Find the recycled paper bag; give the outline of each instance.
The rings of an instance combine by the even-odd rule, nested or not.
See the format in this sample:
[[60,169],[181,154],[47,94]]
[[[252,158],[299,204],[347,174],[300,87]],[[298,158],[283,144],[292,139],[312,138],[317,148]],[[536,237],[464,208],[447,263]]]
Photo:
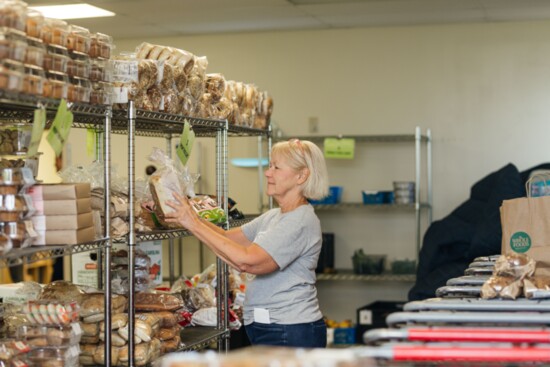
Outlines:
[[550,196],[543,196],[541,197],[527,197],[508,200],[504,200],[500,209],[502,229],[502,254],[517,253],[526,254],[532,258],[537,262],[535,275],[550,275]]

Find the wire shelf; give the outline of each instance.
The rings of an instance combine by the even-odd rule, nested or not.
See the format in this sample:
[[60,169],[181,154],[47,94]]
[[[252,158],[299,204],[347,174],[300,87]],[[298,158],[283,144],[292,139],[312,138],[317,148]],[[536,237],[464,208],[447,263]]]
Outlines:
[[241,136],[261,136],[265,135],[266,137],[270,135],[270,131],[266,129],[260,129],[234,125],[229,125],[228,130],[228,136],[230,137]]
[[[276,137],[276,140],[287,140],[295,138],[302,140],[308,140],[314,142],[323,142],[327,138],[348,138],[353,139],[359,142],[381,143],[394,142],[414,142],[416,138],[414,134],[392,134],[390,135],[334,135],[302,136],[286,136]],[[428,137],[424,135],[420,135],[420,139],[423,143],[428,141]]]
[[359,274],[355,274],[350,270],[339,270],[338,273],[330,274],[321,273],[316,275],[318,281],[323,281],[327,280],[334,281],[354,281],[387,282],[414,282],[416,279],[416,275],[412,274],[379,274],[375,275]]
[[183,347],[177,351],[191,351],[203,349],[207,347],[211,344],[220,340],[225,336],[229,336],[229,331],[225,330],[221,330],[211,327],[189,327],[183,329],[180,334]]
[[[326,210],[345,209],[358,208],[365,209],[382,210],[386,209],[391,210],[415,210],[415,204],[374,204],[352,203],[339,203],[337,204],[325,204],[313,205],[315,210]],[[420,208],[430,208],[430,205],[427,203],[420,203]]]
[[95,240],[96,241],[73,245],[57,246],[50,246],[30,247],[22,249],[14,249],[0,257],[0,268],[14,266],[31,263],[38,261],[43,260],[61,257],[78,253],[99,250],[105,248],[108,239]]

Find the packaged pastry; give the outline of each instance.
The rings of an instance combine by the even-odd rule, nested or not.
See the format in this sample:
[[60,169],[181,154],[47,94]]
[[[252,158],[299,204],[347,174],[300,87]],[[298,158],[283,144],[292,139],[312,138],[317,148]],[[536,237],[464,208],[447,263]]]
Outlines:
[[95,105],[110,105],[112,102],[112,89],[113,87],[111,83],[107,82],[99,82],[95,83],[92,83],[92,88],[90,94],[90,104]]
[[30,142],[32,129],[32,125],[25,123],[14,123],[10,124],[0,125],[0,154],[23,154],[27,153]]
[[[141,343],[135,346],[134,354],[134,358],[135,366],[145,366],[150,360],[150,343]],[[119,366],[128,366],[128,346],[125,346],[119,349]]]
[[[80,313],[81,317],[86,318],[86,317],[98,314],[102,315],[104,312],[104,293],[88,293],[83,296],[81,303],[81,309]],[[118,295],[113,295],[111,302],[113,308],[117,309],[121,307],[125,307],[126,303],[126,297]]]
[[111,71],[112,69],[113,95],[113,103],[119,103],[123,104],[128,103],[129,100],[135,100],[141,90],[140,86],[138,83],[138,71],[139,61],[132,55],[123,55],[115,59],[110,61]]
[[46,72],[46,79],[44,83],[43,93],[44,97],[58,99],[67,99],[68,95],[69,83],[69,79],[68,75],[62,73],[54,72]]
[[24,75],[22,92],[28,94],[38,96],[42,96],[44,92],[44,88],[45,74],[44,70],[40,67],[31,65],[25,65],[25,73]]
[[73,102],[83,102],[88,103],[90,100],[90,96],[92,88],[91,86],[91,82],[87,79],[75,77],[72,77],[68,86],[68,90],[67,97],[68,101]]
[[16,0],[3,0],[0,4],[0,27],[7,27],[15,29],[21,31],[25,31],[27,15],[27,4],[22,1]]
[[163,100],[162,104],[164,112],[172,114],[176,114],[180,113],[181,109],[180,99],[178,98],[177,93],[175,90],[171,89],[162,93]]
[[107,60],[99,59],[91,59],[90,66],[90,70],[89,79],[93,82],[99,82],[101,81],[106,82],[110,81],[109,63]]
[[[0,363],[11,361],[16,357],[20,357],[29,352],[31,348],[28,344],[23,341],[18,340],[14,339],[0,339]],[[8,364],[4,364],[2,365],[8,366]],[[9,366],[13,366],[10,363]]]
[[68,63],[70,59],[68,51],[65,47],[57,45],[48,45],[46,49],[46,54],[44,58],[44,68],[46,71],[50,71],[62,73],[67,73]]
[[32,222],[17,221],[15,222],[0,222],[0,231],[8,237],[9,237],[11,241],[14,248],[24,248],[30,246],[32,243],[32,237],[30,236],[28,226],[32,227]]
[[24,189],[33,185],[35,182],[32,172],[29,168],[22,167],[24,168],[4,168],[0,169],[0,195],[15,194]]
[[36,366],[53,367],[77,366],[80,350],[78,345],[74,345],[67,347],[53,347],[37,348],[33,349],[27,353],[28,360]]
[[90,57],[85,53],[75,51],[69,53],[70,57],[68,61],[67,70],[67,74],[71,77],[77,77],[89,79],[91,72],[91,64]]
[[522,280],[511,276],[499,276],[493,275],[482,285],[481,290],[481,298],[486,299],[500,298],[507,299],[515,299],[521,295],[523,287]]
[[[111,330],[115,330],[120,328],[126,326],[126,325],[128,321],[128,315],[125,313],[118,313],[120,314],[116,314],[112,315],[111,322]],[[103,333],[105,329],[105,322],[103,321],[99,324],[101,334],[102,333]]]
[[66,47],[72,51],[81,52],[87,54],[89,53],[91,44],[91,35],[89,30],[83,27],[78,26],[74,25],[69,25],[68,30],[68,34]]
[[91,41],[89,52],[90,57],[97,58],[110,59],[112,50],[114,46],[112,37],[108,35],[100,33],[94,33],[90,35]]
[[25,29],[27,36],[35,38],[41,38],[42,30],[44,25],[45,19],[42,13],[36,10],[28,8],[26,15],[26,25]]
[[161,354],[165,354],[177,351],[180,348],[181,338],[179,334],[174,337],[174,338],[166,340],[161,341]]
[[9,91],[18,92],[22,91],[23,84],[23,80],[24,68],[22,63],[6,59],[4,60],[0,60],[0,90],[5,90]]
[[66,46],[69,29],[68,23],[62,20],[58,19],[49,18],[45,18],[44,22],[44,26],[41,35],[44,42],[49,45],[56,45],[64,47]]
[[22,62],[25,60],[25,56],[27,47],[27,41],[24,32],[18,31],[14,29],[4,27],[0,27],[0,59],[10,59],[16,61]]
[[[95,349],[93,354],[93,358],[94,364],[99,365],[105,365],[105,345],[104,343],[100,343]],[[111,365],[115,366],[119,365],[118,361],[119,357],[119,349],[116,345],[112,345],[114,346],[111,346]]]
[[21,195],[0,195],[0,222],[14,222],[18,221],[22,219],[27,209],[26,202]]
[[522,279],[526,277],[532,276],[534,273],[536,264],[535,261],[528,256],[523,254],[508,254],[506,255],[502,255],[497,258],[494,268],[493,275],[502,276],[509,276]]
[[25,64],[32,65],[40,67],[43,67],[44,63],[44,59],[46,54],[46,47],[42,40],[38,38],[27,37],[27,43],[25,59]]
[[39,325],[23,325],[18,328],[16,334],[16,339],[24,341],[30,346],[35,347],[64,347],[77,344],[79,343],[82,335],[82,331],[78,323],[74,323],[72,324],[63,326],[49,325],[45,326]]

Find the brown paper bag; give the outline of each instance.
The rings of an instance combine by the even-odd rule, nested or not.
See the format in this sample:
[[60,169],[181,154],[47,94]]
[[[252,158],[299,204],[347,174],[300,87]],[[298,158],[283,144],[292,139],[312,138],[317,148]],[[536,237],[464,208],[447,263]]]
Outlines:
[[504,200],[500,209],[502,229],[502,254],[517,253],[525,254],[532,258],[537,262],[535,275],[550,275],[550,196],[543,196],[541,197],[532,197]]

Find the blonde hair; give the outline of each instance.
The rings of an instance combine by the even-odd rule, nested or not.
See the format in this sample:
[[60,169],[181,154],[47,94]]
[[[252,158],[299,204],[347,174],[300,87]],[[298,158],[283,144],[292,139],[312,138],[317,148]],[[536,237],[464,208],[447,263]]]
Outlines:
[[271,154],[285,159],[289,166],[298,171],[306,169],[310,172],[302,187],[302,193],[306,198],[318,200],[328,196],[328,176],[326,164],[323,154],[319,147],[310,141],[305,141],[297,139],[290,140],[276,143],[272,148]]

